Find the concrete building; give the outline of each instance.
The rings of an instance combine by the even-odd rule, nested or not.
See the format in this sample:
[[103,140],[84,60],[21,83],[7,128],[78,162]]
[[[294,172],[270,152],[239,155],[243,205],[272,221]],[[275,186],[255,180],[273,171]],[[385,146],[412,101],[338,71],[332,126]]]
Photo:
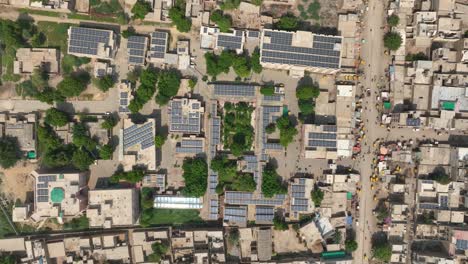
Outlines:
[[34,188],[34,212],[31,217],[35,222],[47,218],[57,218],[61,223],[65,217],[66,218],[76,216],[86,209],[87,201],[87,197],[82,193],[86,187],[86,175],[82,173],[41,173],[34,170],[31,174],[35,181]]
[[44,70],[47,74],[58,74],[60,71],[60,51],[56,49],[42,48],[21,48],[16,51],[16,60],[14,61],[13,70],[14,74],[29,74],[33,73],[35,69],[40,69]]
[[111,30],[105,30],[92,28],[80,27],[71,26],[68,30],[68,54],[74,55],[80,57],[85,57],[97,59],[112,59],[115,55],[117,49],[116,42],[116,37],[115,33]]
[[135,124],[129,119],[124,119],[122,128],[120,131],[120,138],[122,142],[119,146],[119,159],[124,167],[125,172],[132,170],[133,166],[138,165],[145,166],[147,170],[154,171],[156,168],[156,158],[154,141],[155,133],[155,119],[148,119],[146,123],[142,124]]
[[192,197],[174,196],[166,195],[156,195],[154,198],[154,208],[159,208],[182,209],[201,209],[203,206],[203,198],[201,197],[198,198]]
[[139,195],[137,190],[133,188],[129,189],[116,189],[94,190],[89,190],[89,205],[86,214],[89,220],[90,227],[96,227],[109,228],[119,226],[131,226],[136,224],[139,217]]
[[165,62],[165,55],[166,55],[169,43],[169,34],[168,32],[160,31],[156,31],[151,33],[150,44],[150,48],[148,52],[148,62],[161,64]]
[[204,107],[202,107],[202,102],[196,99],[182,98],[177,98],[169,101],[169,106],[168,113],[170,117],[169,120],[169,132],[174,133],[180,133],[184,134],[197,135],[202,132],[202,123],[204,112]]
[[289,191],[291,199],[290,212],[290,218],[293,220],[299,220],[301,214],[308,214],[313,213],[315,207],[311,199],[311,192],[314,187],[314,180],[306,178],[294,178],[290,185],[290,189]]
[[33,112],[32,114],[23,115],[17,114],[0,114],[0,137],[6,136],[16,138],[19,144],[20,150],[28,159],[37,159],[36,142],[36,116]]
[[189,156],[193,156],[198,155],[205,152],[205,139],[203,138],[189,137],[185,137],[181,139],[181,141],[176,143],[176,154],[184,157]]
[[261,55],[260,61],[263,67],[273,69],[289,70],[291,76],[302,77],[305,71],[327,74],[333,74],[339,71],[341,67],[342,36],[327,36],[314,34],[310,32],[301,31],[293,32],[280,31],[264,29],[261,35],[260,53]]
[[129,36],[128,39],[127,47],[128,59],[128,63],[131,65],[144,65],[145,63],[146,54],[148,43],[148,38],[144,36],[139,36],[133,35],[135,36]]

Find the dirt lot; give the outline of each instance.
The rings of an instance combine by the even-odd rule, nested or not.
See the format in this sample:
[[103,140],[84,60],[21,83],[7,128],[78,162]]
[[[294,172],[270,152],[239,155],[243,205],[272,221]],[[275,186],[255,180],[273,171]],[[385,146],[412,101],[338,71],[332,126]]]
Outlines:
[[274,248],[274,252],[279,253],[277,254],[286,253],[292,253],[308,251],[304,244],[300,243],[297,237],[297,234],[295,230],[290,227],[289,230],[283,231],[273,230]]
[[338,17],[337,15],[339,7],[339,0],[297,0],[296,3],[295,10],[297,10],[296,14],[300,16],[304,20],[311,23],[311,25],[319,24],[320,26],[327,27],[337,27],[338,21]]
[[13,201],[20,199],[23,203],[26,199],[29,191],[30,195],[33,190],[33,186],[34,182],[33,178],[29,174],[38,167],[37,165],[26,162],[22,163],[21,162],[15,167],[10,169],[4,170],[2,174],[0,174],[1,183],[0,188],[1,193],[5,195],[9,199]]

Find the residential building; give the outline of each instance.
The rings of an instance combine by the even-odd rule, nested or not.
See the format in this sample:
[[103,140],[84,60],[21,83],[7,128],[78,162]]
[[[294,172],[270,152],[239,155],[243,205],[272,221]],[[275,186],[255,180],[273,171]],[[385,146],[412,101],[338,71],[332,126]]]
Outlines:
[[0,114],[0,137],[4,137],[3,136],[16,138],[18,142],[20,150],[24,156],[25,156],[29,159],[37,159],[36,140],[36,114],[33,113],[25,115],[7,113],[9,114]]
[[59,222],[63,222],[63,218],[75,217],[83,211],[84,211],[87,205],[87,198],[84,194],[84,190],[86,187],[86,175],[83,173],[42,173],[34,170],[31,175],[34,179],[34,212],[31,217],[35,222],[47,218],[57,218]]
[[95,59],[103,59],[107,60],[112,59],[115,55],[117,49],[116,42],[116,34],[111,30],[107,30],[91,28],[71,26],[68,30],[68,54],[74,55],[80,57],[87,57]]
[[203,119],[204,111],[204,107],[202,107],[202,102],[196,99],[184,98],[174,98],[169,103],[169,132],[174,133],[178,133],[192,135],[199,135],[202,131]]
[[129,65],[144,65],[146,60],[146,54],[148,43],[148,38],[144,36],[141,36],[135,35],[133,36],[129,36],[128,39],[127,45],[128,61]]
[[88,208],[86,211],[86,215],[89,220],[90,227],[112,228],[118,226],[131,226],[136,224],[139,217],[139,195],[137,190],[133,188],[127,189],[114,189],[92,190],[89,191]]
[[49,74],[58,74],[60,71],[60,51],[56,49],[42,48],[19,48],[16,52],[16,60],[14,61],[13,70],[14,74],[32,74],[36,69],[40,69]]
[[120,131],[120,136],[122,142],[119,146],[119,160],[123,165],[125,171],[131,170],[136,165],[145,166],[147,170],[154,171],[156,168],[156,155],[154,141],[155,133],[155,120],[150,118],[143,124],[135,124],[129,119],[124,119],[122,128]]

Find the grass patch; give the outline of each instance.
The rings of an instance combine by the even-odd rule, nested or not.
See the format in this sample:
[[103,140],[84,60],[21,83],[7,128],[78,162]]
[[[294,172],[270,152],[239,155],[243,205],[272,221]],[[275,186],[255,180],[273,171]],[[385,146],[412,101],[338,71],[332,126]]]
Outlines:
[[320,19],[319,12],[321,7],[320,3],[316,0],[308,6],[307,11],[309,15],[309,17],[315,20],[319,20]]
[[26,14],[30,14],[46,16],[53,17],[60,17],[61,15],[61,13],[52,11],[40,10],[36,10],[32,9],[22,8],[21,10],[20,8],[20,13]]
[[91,0],[90,3],[91,10],[95,13],[104,14],[115,14],[119,12],[124,11],[123,10],[118,0],[112,0],[109,2],[105,2],[98,0]]
[[128,19],[122,10],[120,13],[119,11],[115,17],[104,17],[100,16],[88,15],[72,13],[67,15],[67,18],[72,19],[83,20],[87,20],[101,22],[110,23],[114,23],[123,25],[128,23]]
[[0,238],[4,238],[5,236],[15,234],[13,229],[11,227],[3,212],[0,211]]
[[2,66],[6,68],[6,70],[2,77],[3,81],[9,81],[16,82],[20,80],[22,76],[15,74],[13,74],[13,65],[15,60],[16,54],[16,50],[14,47],[10,46],[5,46],[4,52],[0,58],[2,65]]
[[54,47],[59,48],[62,54],[67,54],[67,44],[68,28],[73,24],[65,23],[57,23],[53,22],[39,21],[37,26],[39,31],[46,35],[46,41],[44,46],[49,47]]
[[203,220],[200,218],[198,210],[186,209],[155,209],[146,209],[142,211],[141,216],[140,223],[142,226],[161,225],[168,225],[166,224],[174,225],[178,225],[192,223],[203,223]]

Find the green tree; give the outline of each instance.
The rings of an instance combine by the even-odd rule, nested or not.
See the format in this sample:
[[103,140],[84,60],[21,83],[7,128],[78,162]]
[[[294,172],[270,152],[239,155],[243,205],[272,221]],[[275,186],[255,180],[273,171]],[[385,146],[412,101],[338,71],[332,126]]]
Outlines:
[[385,262],[389,262],[391,258],[392,253],[392,249],[391,245],[387,242],[383,243],[379,243],[375,245],[374,245],[372,250],[373,252],[373,256],[378,259]]
[[229,187],[236,191],[252,192],[256,190],[256,183],[253,177],[253,175],[246,173],[237,173],[235,180]]
[[113,128],[117,125],[118,121],[117,117],[116,117],[113,115],[108,115],[104,117],[104,120],[101,126],[103,129],[107,129],[109,130]]
[[87,85],[89,81],[89,74],[88,76],[88,80],[86,80],[86,78],[74,76],[67,76],[57,85],[57,89],[63,96],[68,97],[73,97],[78,96],[85,90]]
[[78,123],[73,126],[72,136],[74,145],[80,148],[83,147],[89,151],[93,151],[96,148],[97,144],[88,134],[88,130],[85,124],[81,123]]
[[50,87],[46,87],[43,91],[37,93],[36,98],[40,101],[51,105],[54,101],[57,102],[63,102],[65,101],[65,97],[59,92],[56,90]]
[[221,32],[229,32],[232,26],[232,24],[231,17],[228,15],[224,15],[222,11],[220,10],[215,10],[210,16],[210,20],[218,25],[219,28]]
[[48,81],[49,77],[46,71],[41,67],[42,68],[34,69],[32,76],[31,74],[31,81],[34,86],[35,87],[39,90],[43,90],[44,88],[48,86]]
[[294,141],[294,137],[298,134],[298,132],[294,125],[291,121],[288,116],[283,116],[279,118],[276,120],[277,126],[280,131],[280,144],[285,147],[287,147],[290,143]]
[[188,84],[191,90],[192,88],[192,91],[195,87],[197,83],[197,79],[198,78],[194,77],[190,79],[189,78]]
[[396,32],[389,32],[385,34],[384,39],[384,46],[389,49],[394,51],[397,50],[398,50],[402,43],[402,39],[400,34]]
[[354,240],[346,240],[345,243],[345,248],[347,252],[353,252],[357,250],[358,246],[357,242]]
[[90,165],[93,164],[94,160],[86,150],[78,149],[73,153],[72,160],[73,166],[82,171],[87,170],[88,170]]
[[265,131],[267,134],[271,134],[275,132],[276,130],[276,125],[275,123],[271,123],[269,124],[265,127]]
[[179,6],[173,6],[169,11],[169,17],[171,18],[172,22],[176,27],[179,32],[189,32],[191,29],[192,23],[190,19],[185,17],[185,7]]
[[395,27],[397,26],[399,22],[399,17],[395,14],[393,14],[387,18],[387,22],[391,27]]
[[58,168],[68,166],[70,165],[72,161],[72,157],[74,153],[75,148],[71,145],[67,145],[59,146],[56,148],[52,148],[47,150],[43,155],[42,159],[42,163],[45,167],[52,168]]
[[69,118],[67,114],[66,113],[55,108],[51,108],[47,110],[46,111],[46,116],[44,122],[52,126],[59,127],[66,126],[64,125],[68,124]]
[[161,135],[156,135],[155,138],[155,144],[156,148],[160,149],[163,146],[167,139],[167,136]]
[[314,203],[315,207],[320,207],[321,203],[323,200],[324,196],[324,192],[320,189],[316,187],[315,187],[313,191],[311,193],[311,198]]
[[108,91],[108,90],[114,86],[115,82],[115,81],[112,75],[105,75],[104,77],[96,79],[95,81],[95,85],[96,85],[98,89],[104,92]]
[[49,149],[53,149],[57,148],[62,145],[62,143],[60,139],[56,134],[51,128],[50,126],[43,126],[39,125],[37,128],[37,135],[39,150],[41,151],[45,151]]
[[6,169],[14,166],[21,157],[20,150],[19,152],[20,147],[17,138],[13,137],[3,137],[5,138],[0,138],[0,166],[4,169]]
[[277,215],[275,215],[273,219],[273,221],[274,229],[277,230],[281,231],[288,230],[288,225],[283,218]]
[[153,188],[145,187],[144,186],[141,190],[141,206],[144,210],[148,209],[152,209],[154,206],[154,202],[153,198],[154,198],[153,192]]
[[287,193],[287,188],[284,186],[281,178],[276,171],[275,167],[271,164],[269,163],[264,167],[263,171],[262,188],[262,192],[264,196],[268,198],[272,197],[277,194],[283,194]]
[[70,221],[65,223],[64,225],[64,229],[67,230],[81,230],[88,229],[89,227],[89,222],[88,218],[84,215],[81,216],[77,218],[74,218]]
[[264,0],[252,0],[251,3],[257,6],[261,6],[263,1]]
[[238,8],[240,4],[241,0],[224,0],[221,4],[221,6],[220,6],[222,10],[230,10]]
[[128,27],[127,29],[122,31],[121,36],[126,39],[127,39],[131,36],[137,35],[136,34],[136,32],[134,28],[132,27]]
[[445,185],[449,184],[452,180],[449,175],[442,171],[436,171],[430,174],[429,173],[429,178],[439,183],[440,184]]
[[288,13],[280,18],[278,22],[276,23],[276,27],[281,30],[292,31],[294,31],[298,29],[299,25],[299,20],[297,17],[290,13]]
[[305,115],[313,114],[314,112],[314,103],[312,101],[308,100],[299,100],[298,105],[301,113]]
[[120,171],[111,176],[110,181],[113,183],[117,183],[120,181],[124,181],[132,183],[136,183],[141,181],[145,175],[145,171],[141,169],[134,169],[134,170],[126,172]]
[[207,164],[205,159],[200,157],[194,158],[188,158],[184,160],[182,168],[183,168],[183,177],[185,182],[185,186],[183,190],[184,195],[191,197],[200,197],[204,195],[206,191],[207,187],[207,183],[208,169]]
[[412,61],[425,60],[429,60],[429,59],[426,55],[426,54],[422,52],[418,52],[420,53],[414,54],[409,53],[405,56],[405,60],[408,61]]
[[165,255],[166,254],[168,250],[168,246],[165,244],[158,242],[156,242],[151,245],[153,253],[148,256],[148,260],[152,262],[156,262],[159,263],[161,259],[161,257]]
[[147,14],[151,11],[151,5],[149,2],[142,0],[138,0],[134,5],[131,10],[131,11],[133,15],[133,19],[139,19],[143,20]]
[[298,87],[296,90],[296,97],[301,100],[309,100],[318,97],[320,93],[320,89],[318,87],[310,85],[305,85]]
[[107,160],[111,160],[113,155],[114,149],[114,147],[110,143],[103,146],[99,149],[99,155],[100,159]]
[[232,65],[235,72],[239,77],[244,78],[250,76],[251,71],[251,67],[248,58],[245,56],[236,56],[234,60]]
[[258,74],[262,72],[263,68],[261,64],[260,63],[260,52],[258,48],[256,48],[252,54],[251,61],[252,70],[253,72]]
[[140,77],[140,85],[136,91],[134,98],[130,103],[128,109],[133,113],[138,113],[143,107],[153,96],[156,90],[155,86],[158,78],[156,71],[152,68],[147,68],[141,72]]
[[166,105],[173,96],[177,95],[178,91],[180,87],[181,79],[181,75],[179,71],[173,70],[169,70],[161,73],[157,84],[158,88],[158,93],[156,97],[156,102],[160,105]]

